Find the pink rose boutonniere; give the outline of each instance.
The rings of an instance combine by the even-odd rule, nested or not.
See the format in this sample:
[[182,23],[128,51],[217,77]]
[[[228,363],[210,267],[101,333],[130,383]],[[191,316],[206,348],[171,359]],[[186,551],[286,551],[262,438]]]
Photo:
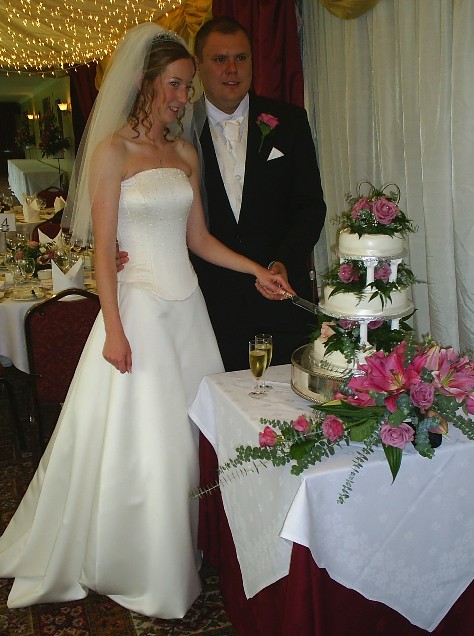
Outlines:
[[265,137],[271,133],[279,123],[279,119],[268,113],[261,113],[257,118],[256,122],[260,129],[261,133],[261,140],[259,148],[259,152],[261,151],[262,147]]

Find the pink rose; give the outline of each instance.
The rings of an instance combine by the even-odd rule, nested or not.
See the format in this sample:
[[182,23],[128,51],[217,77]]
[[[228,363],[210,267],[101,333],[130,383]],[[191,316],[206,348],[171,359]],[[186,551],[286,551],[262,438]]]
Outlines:
[[386,445],[387,445],[402,449],[410,442],[414,440],[414,432],[411,426],[405,423],[402,423],[398,426],[393,426],[387,423],[381,426],[380,433],[381,441]]
[[39,246],[39,242],[35,241],[29,241],[25,244],[30,248],[35,249]]
[[20,260],[24,258],[24,254],[23,250],[19,250],[17,251],[16,251],[14,256],[15,258],[15,260]]
[[360,212],[365,210],[370,212],[371,208],[371,204],[369,200],[363,197],[363,198],[359,199],[354,205],[351,211],[351,217],[355,219],[359,218],[360,214],[359,215]]
[[297,419],[292,422],[292,427],[296,430],[304,434],[308,432],[309,432],[311,426],[309,421],[308,420],[305,415],[300,415]]
[[276,127],[279,123],[279,119],[270,114],[266,113],[262,113],[258,116],[257,121],[257,123],[262,122],[266,124],[272,129]]
[[384,225],[390,224],[393,220],[399,213],[399,209],[397,205],[383,197],[373,202],[372,209],[375,217],[378,222]]
[[411,386],[410,391],[410,397],[412,402],[416,407],[420,408],[423,413],[425,410],[432,406],[434,400],[435,394],[434,386],[430,383],[421,381]]
[[465,403],[467,412],[472,415],[474,415],[474,397],[473,395],[469,395],[466,399]]
[[392,271],[389,263],[383,263],[383,264],[375,268],[374,276],[375,280],[381,280],[384,282],[388,282],[389,279]]
[[271,447],[275,446],[277,439],[277,435],[275,431],[270,427],[266,426],[263,431],[259,433],[259,443],[260,447],[268,446]]
[[383,325],[384,321],[383,319],[377,319],[379,320],[374,320],[369,322],[367,326],[368,326],[368,329],[377,329]]
[[343,283],[347,283],[354,282],[359,280],[359,276],[358,272],[351,263],[343,263],[340,267],[338,273],[339,278]]
[[325,437],[327,437],[330,442],[334,442],[343,436],[344,432],[344,427],[343,423],[339,418],[331,414],[327,415],[322,424],[322,431]]
[[325,343],[329,337],[335,333],[331,328],[331,324],[332,325],[336,324],[333,322],[323,322],[321,326],[321,332],[320,337],[322,342]]
[[347,319],[340,319],[338,323],[340,327],[344,330],[348,330],[353,329],[359,325],[356,321],[352,321]]

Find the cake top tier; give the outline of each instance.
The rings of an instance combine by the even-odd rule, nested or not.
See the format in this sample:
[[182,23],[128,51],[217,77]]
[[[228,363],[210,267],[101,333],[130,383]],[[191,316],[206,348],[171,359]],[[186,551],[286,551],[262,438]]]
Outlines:
[[402,236],[415,231],[413,223],[399,207],[400,189],[394,184],[388,184],[377,190],[370,182],[361,182],[358,186],[356,196],[346,193],[347,210],[341,213],[337,219],[340,230],[346,230],[351,233],[359,235],[374,234],[393,236],[398,235]]

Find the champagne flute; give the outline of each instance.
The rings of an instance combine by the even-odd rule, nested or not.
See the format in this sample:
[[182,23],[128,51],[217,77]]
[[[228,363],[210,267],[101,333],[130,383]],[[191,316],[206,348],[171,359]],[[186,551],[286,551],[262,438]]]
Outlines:
[[261,380],[265,370],[267,358],[267,350],[264,348],[259,348],[258,344],[255,340],[249,341],[249,361],[250,369],[256,381],[255,387],[253,389],[248,395],[257,399],[265,395],[262,387]]
[[264,391],[269,391],[273,387],[265,383],[265,373],[271,363],[273,347],[273,340],[271,335],[262,333],[255,336],[255,340],[258,344],[258,348],[266,350],[267,358],[266,365],[264,373],[262,377],[262,386]]

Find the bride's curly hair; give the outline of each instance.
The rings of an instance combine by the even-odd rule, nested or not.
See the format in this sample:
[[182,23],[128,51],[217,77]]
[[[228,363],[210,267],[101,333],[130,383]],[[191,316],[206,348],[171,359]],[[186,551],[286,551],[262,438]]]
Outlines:
[[[141,85],[132,108],[128,117],[128,121],[135,132],[139,135],[138,127],[140,124],[144,126],[146,136],[152,127],[152,122],[150,118],[152,102],[155,96],[154,83],[157,77],[161,75],[168,65],[182,59],[189,59],[193,62],[194,70],[196,70],[194,57],[188,51],[183,44],[176,40],[157,37],[153,40],[148,61],[145,68]],[[178,135],[182,134],[183,130],[183,126],[181,120],[184,115],[184,111],[177,117]],[[172,141],[168,136],[171,130],[165,125],[165,139]]]

